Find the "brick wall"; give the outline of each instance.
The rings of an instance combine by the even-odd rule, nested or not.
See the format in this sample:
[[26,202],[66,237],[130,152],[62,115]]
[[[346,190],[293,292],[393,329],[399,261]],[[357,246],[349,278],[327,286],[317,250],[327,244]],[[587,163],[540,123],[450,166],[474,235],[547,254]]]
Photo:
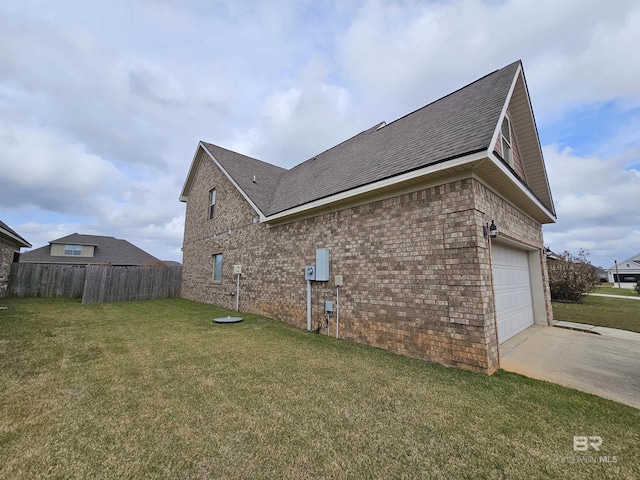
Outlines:
[[13,245],[0,240],[0,297],[4,297],[6,293],[11,264],[13,261],[14,253],[19,250]]
[[[322,305],[325,300],[335,301],[336,293],[333,277],[338,274],[344,275],[344,286],[340,290],[340,337],[407,355],[475,371],[492,373],[498,366],[495,320],[487,242],[482,233],[483,220],[488,216],[505,225],[505,232],[532,245],[542,246],[540,226],[493,194],[475,179],[467,179],[277,226],[253,223],[255,212],[211,161],[205,160],[201,164],[190,192],[186,215],[182,291],[185,298],[235,308],[235,278],[232,274],[232,264],[243,264],[240,310],[259,313],[306,329],[306,285],[303,266],[315,264],[315,248],[331,249],[330,282],[312,282],[312,321],[314,328],[324,315]],[[212,257],[214,253],[223,253],[222,282],[212,281]],[[218,192],[216,218],[208,220],[208,193],[214,187]],[[334,320],[330,328],[335,332]]]

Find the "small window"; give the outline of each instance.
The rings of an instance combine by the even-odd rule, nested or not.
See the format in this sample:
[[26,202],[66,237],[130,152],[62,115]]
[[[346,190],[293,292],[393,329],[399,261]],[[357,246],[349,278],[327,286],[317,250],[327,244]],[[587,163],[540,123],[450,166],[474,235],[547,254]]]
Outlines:
[[222,270],[222,254],[216,254],[214,255],[213,256],[213,281],[217,282],[221,282]]
[[502,151],[504,160],[510,165],[512,164],[512,148],[510,130],[510,124],[509,120],[506,116],[503,120],[501,129],[502,139]]
[[626,266],[626,268],[631,268],[630,263],[627,263]]
[[82,246],[80,245],[65,245],[64,255],[69,256],[81,256],[82,252]]
[[210,192],[210,198],[209,215],[209,219],[211,219],[214,217],[216,198],[216,189],[212,189]]

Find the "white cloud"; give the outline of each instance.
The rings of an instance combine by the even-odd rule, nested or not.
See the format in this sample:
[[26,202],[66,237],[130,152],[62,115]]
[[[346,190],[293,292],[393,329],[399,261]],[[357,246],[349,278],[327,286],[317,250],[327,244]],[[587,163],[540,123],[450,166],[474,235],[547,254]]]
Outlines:
[[629,152],[610,158],[577,155],[569,148],[560,149],[557,145],[547,145],[543,150],[558,217],[558,224],[545,226],[545,241],[553,251],[571,250],[575,253],[580,248],[587,248],[591,252],[593,261],[606,266],[614,256],[630,256],[640,251],[640,236],[637,229],[640,224],[640,211],[637,207],[640,202],[640,171],[629,166],[634,163],[640,163],[640,157]]
[[[116,187],[116,183],[123,180],[121,172],[110,162],[87,151],[84,145],[68,141],[50,128],[44,127],[32,127],[0,120],[0,168],[2,172],[0,179],[0,197],[2,201],[17,205],[30,203],[46,209],[53,205],[63,209],[79,208],[81,212],[87,212],[87,206],[83,202],[85,198],[104,194]],[[16,196],[18,189],[22,194]]]

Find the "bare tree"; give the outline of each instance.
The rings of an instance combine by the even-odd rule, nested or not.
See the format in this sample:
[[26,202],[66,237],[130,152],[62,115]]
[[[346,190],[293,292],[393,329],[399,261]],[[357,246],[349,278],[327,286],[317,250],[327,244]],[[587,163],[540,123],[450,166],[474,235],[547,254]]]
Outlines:
[[577,303],[581,302],[584,294],[593,291],[599,280],[595,270],[595,267],[588,262],[588,251],[584,249],[580,249],[577,256],[572,255],[570,252],[566,251],[556,259],[548,261],[549,284],[551,293],[552,300],[567,302]]

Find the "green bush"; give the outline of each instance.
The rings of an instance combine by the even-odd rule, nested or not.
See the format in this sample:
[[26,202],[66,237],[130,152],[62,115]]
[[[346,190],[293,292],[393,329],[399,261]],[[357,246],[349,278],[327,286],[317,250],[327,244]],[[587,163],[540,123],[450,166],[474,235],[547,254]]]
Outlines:
[[584,294],[594,290],[599,281],[594,266],[587,261],[588,253],[585,249],[580,249],[579,254],[575,256],[566,251],[553,260],[549,259],[548,264],[549,284],[552,300],[556,301],[577,303],[581,301]]
[[640,294],[640,282],[638,282],[634,288],[636,292],[637,292],[639,296]]

